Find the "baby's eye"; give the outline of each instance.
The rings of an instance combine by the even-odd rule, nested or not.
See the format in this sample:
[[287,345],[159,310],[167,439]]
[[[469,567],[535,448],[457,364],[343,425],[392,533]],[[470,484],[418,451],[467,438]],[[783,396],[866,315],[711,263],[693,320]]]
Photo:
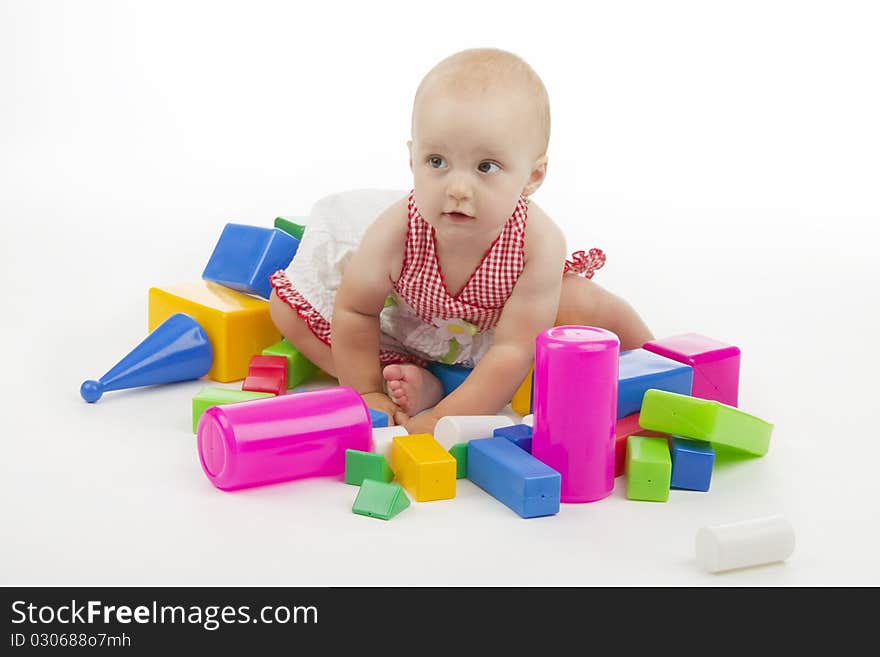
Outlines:
[[428,160],[429,165],[434,168],[444,168],[446,165],[445,159],[439,156],[430,156]]
[[[483,161],[478,166],[478,170],[483,173],[493,173],[501,169],[496,163],[489,161]],[[493,171],[492,167],[496,168]]]

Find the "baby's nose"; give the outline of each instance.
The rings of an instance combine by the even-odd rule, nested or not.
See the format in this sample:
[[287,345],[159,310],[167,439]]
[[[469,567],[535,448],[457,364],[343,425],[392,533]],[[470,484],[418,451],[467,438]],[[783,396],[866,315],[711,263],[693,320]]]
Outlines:
[[447,194],[451,197],[460,200],[470,198],[472,194],[471,186],[465,175],[454,175],[449,178],[447,189]]

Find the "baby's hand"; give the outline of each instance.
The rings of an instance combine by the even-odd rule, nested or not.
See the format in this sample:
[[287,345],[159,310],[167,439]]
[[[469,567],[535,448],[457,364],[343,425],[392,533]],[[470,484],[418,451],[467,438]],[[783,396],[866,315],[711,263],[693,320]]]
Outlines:
[[399,406],[392,401],[389,396],[383,393],[375,392],[362,394],[362,396],[368,408],[389,414],[389,425],[404,424],[408,419]]
[[425,433],[433,435],[435,426],[440,418],[431,411],[427,411],[416,416],[405,423],[406,430],[411,434],[421,434]]

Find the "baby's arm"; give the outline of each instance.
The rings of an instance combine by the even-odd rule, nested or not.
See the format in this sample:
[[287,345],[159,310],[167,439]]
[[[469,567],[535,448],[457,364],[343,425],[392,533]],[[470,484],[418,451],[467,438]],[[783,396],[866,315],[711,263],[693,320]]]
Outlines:
[[406,217],[407,199],[403,199],[385,210],[366,231],[358,248],[346,266],[340,286],[336,294],[331,325],[331,349],[340,385],[350,386],[363,396],[371,408],[389,413],[391,419],[400,409],[384,392],[384,382],[379,357],[380,315],[387,297],[393,288],[392,275],[399,265],[405,245],[407,226]]
[[563,268],[566,255],[564,238],[558,227],[546,217],[539,219],[536,212],[527,225],[524,269],[503,309],[501,317],[496,327],[493,344],[465,381],[431,411],[427,421],[450,415],[470,415],[495,414],[507,404],[528,373],[534,357],[535,341],[538,334],[553,326],[559,303]]

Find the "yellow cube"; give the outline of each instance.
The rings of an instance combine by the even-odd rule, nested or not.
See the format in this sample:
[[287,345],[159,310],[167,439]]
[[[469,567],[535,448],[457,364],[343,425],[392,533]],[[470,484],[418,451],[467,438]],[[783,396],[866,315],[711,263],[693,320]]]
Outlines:
[[455,498],[456,488],[456,460],[429,434],[414,434],[394,437],[392,441],[391,458],[391,467],[401,485],[412,494],[416,501],[420,502]]
[[148,330],[152,330],[171,315],[180,312],[191,316],[204,328],[213,350],[213,364],[207,375],[210,379],[220,382],[238,381],[246,377],[251,356],[258,355],[267,347],[279,341],[282,336],[270,318],[268,301],[247,295],[223,286],[204,281],[149,288]]
[[523,416],[530,414],[532,386],[532,377],[534,369],[534,364],[528,374],[514,395],[511,404],[513,411]]

